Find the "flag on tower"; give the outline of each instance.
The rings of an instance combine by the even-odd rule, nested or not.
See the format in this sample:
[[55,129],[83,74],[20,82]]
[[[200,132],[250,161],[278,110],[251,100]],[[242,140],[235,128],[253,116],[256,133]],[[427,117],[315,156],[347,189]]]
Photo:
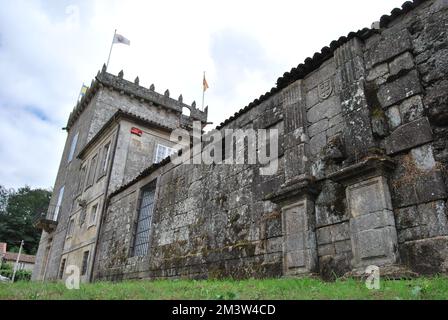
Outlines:
[[124,36],[119,34],[115,34],[113,41],[113,43],[119,43],[127,45],[130,45],[130,40],[125,37]]
[[115,30],[112,43],[110,49],[108,59],[106,65],[106,70],[108,68],[112,51],[113,47],[113,46],[115,43],[124,44],[130,46],[130,40],[120,34],[117,34],[116,30]]
[[209,86],[206,79],[205,75],[205,71],[204,73],[203,80],[203,91],[205,92],[209,87]]
[[87,90],[90,88],[83,83],[81,88],[80,93],[78,97],[78,101],[84,97],[87,92]]

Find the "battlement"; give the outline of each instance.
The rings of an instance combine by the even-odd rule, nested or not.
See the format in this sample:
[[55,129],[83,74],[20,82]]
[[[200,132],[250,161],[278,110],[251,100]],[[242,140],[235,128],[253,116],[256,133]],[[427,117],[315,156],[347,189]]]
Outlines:
[[[190,121],[201,121],[204,125],[207,121],[208,111],[208,107],[203,111],[196,107],[195,101],[190,105],[184,104],[182,94],[176,100],[170,97],[170,93],[168,89],[162,94],[156,92],[154,84],[147,88],[139,85],[139,76],[132,82],[123,78],[124,72],[122,71],[116,76],[107,72],[104,64],[102,70],[98,72],[87,91],[71,112],[65,129],[69,130],[90,102],[97,91],[101,88],[106,88],[120,92],[120,94],[125,94],[132,98],[137,99],[144,103],[153,106],[165,108],[169,112],[178,113],[182,123],[186,123]],[[191,112],[189,116],[182,114],[185,107]]]

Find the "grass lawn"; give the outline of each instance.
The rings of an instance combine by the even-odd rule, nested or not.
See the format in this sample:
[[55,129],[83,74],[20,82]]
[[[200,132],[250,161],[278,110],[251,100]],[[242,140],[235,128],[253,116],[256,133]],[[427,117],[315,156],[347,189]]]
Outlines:
[[63,283],[18,282],[14,284],[6,283],[0,283],[0,300],[11,299],[98,299],[102,300],[115,299],[235,299],[273,299],[277,300],[306,299],[448,299],[448,277],[436,277],[432,278],[421,278],[410,280],[388,281],[381,281],[381,288],[377,290],[368,290],[364,283],[358,280],[340,280],[329,284],[316,279],[278,279],[256,280],[252,279],[240,281],[232,280],[219,280],[197,281],[191,280],[129,281],[116,283],[102,282],[81,285],[79,290],[68,290]]

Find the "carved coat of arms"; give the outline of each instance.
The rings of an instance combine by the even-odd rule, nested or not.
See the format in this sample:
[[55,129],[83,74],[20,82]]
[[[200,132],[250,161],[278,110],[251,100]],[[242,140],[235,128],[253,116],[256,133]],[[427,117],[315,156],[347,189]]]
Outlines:
[[318,89],[319,97],[323,100],[324,100],[330,97],[332,93],[333,89],[331,78],[328,79],[322,82],[318,85]]

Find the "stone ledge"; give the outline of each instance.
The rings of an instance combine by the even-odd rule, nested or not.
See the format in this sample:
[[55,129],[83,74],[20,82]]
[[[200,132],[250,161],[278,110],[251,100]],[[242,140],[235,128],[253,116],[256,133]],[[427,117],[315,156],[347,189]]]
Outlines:
[[264,197],[263,200],[273,202],[278,204],[281,203],[286,203],[294,200],[303,196],[308,197],[312,197],[316,196],[319,192],[316,184],[315,183],[315,178],[307,175],[303,175],[298,177],[287,182],[281,186],[281,189]]
[[390,158],[386,156],[381,156],[373,155],[375,156],[370,156],[359,162],[350,166],[340,170],[326,177],[326,178],[339,183],[346,185],[351,182],[361,179],[365,180],[366,176],[371,177],[383,175],[388,175],[395,167],[395,162]]

